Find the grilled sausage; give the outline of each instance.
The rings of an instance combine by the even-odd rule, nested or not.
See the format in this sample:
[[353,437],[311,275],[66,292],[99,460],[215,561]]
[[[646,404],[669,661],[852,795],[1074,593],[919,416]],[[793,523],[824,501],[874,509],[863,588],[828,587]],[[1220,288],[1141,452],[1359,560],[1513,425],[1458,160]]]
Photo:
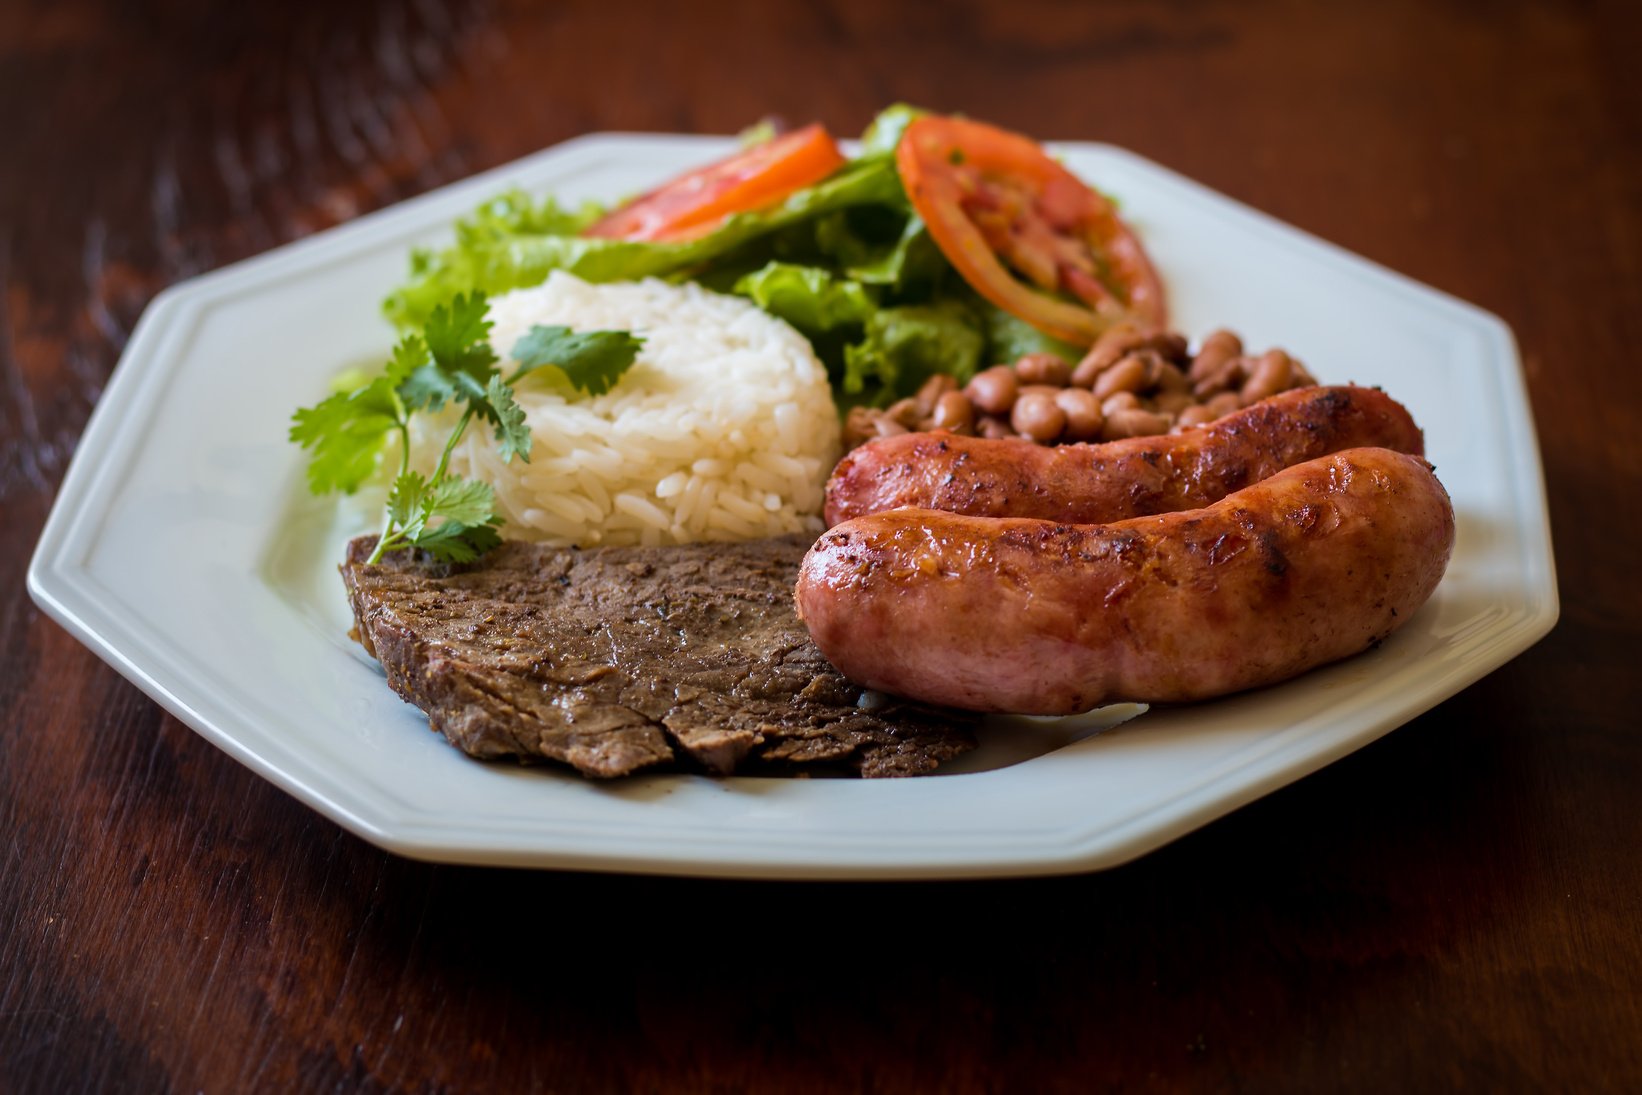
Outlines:
[[1403,624],[1436,588],[1452,549],[1455,522],[1448,496],[1423,458],[1365,447],[1298,464],[1205,508],[1094,526],[968,516],[906,508],[849,521],[825,533],[806,556],[795,592],[800,612],[821,652],[848,678],[883,692],[975,710],[1068,715],[1114,701],[1167,702],[1199,700],[1275,682],[1362,651]]
[[1269,398],[1204,426],[1176,434],[1133,438],[1116,442],[1045,447],[1024,440],[963,437],[945,433],[914,433],[879,439],[855,449],[837,464],[826,489],[827,524],[909,505],[983,517],[1029,517],[1068,523],[1101,522],[1202,507],[1293,464],[1352,447],[1377,446],[1422,455],[1423,436],[1406,409],[1377,389],[1343,386],[1297,389]]

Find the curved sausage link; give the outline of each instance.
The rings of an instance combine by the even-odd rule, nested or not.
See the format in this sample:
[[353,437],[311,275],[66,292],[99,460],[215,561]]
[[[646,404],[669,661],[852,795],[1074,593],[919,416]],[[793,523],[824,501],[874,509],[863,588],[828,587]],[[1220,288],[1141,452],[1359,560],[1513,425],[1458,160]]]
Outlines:
[[967,516],[907,508],[849,521],[825,533],[806,556],[795,592],[800,612],[822,653],[851,680],[885,692],[972,710],[1066,715],[1114,701],[1191,702],[1279,681],[1369,648],[1410,618],[1437,586],[1453,547],[1454,519],[1448,496],[1423,459],[1371,447],[1333,454],[1285,470],[1206,508],[1092,526]]
[[827,486],[826,517],[829,524],[909,505],[984,517],[1028,517],[1071,523],[1101,522],[1202,507],[1293,464],[1352,447],[1375,446],[1422,455],[1423,435],[1405,408],[1378,389],[1341,386],[1297,389],[1272,397],[1200,427],[1176,434],[1133,438],[1116,442],[1045,447],[1024,440],[973,438],[943,433],[915,433],[880,439],[855,449],[838,463]]

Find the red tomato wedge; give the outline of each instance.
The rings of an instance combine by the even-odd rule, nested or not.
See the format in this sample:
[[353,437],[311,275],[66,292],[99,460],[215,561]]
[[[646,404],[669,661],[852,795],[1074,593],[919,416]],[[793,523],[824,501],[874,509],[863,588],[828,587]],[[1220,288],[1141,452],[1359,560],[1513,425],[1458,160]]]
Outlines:
[[985,124],[955,117],[925,116],[908,125],[896,149],[897,168],[912,203],[944,255],[975,290],[992,303],[1050,335],[1078,345],[1088,345],[1114,323],[1125,320],[1160,328],[1167,318],[1163,287],[1136,236],[1118,217],[1110,202],[1069,172],[1029,138]]
[[684,241],[706,235],[733,214],[764,208],[826,177],[846,161],[835,141],[823,126],[817,122],[737,152],[724,160],[688,173],[620,207],[585,229],[582,235],[602,238],[671,242]]

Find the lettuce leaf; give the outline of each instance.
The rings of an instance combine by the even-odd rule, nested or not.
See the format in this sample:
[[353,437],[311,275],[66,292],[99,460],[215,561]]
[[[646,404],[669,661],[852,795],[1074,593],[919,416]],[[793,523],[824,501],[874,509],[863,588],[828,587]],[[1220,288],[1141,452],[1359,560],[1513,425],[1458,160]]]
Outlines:
[[951,374],[961,385],[974,375],[987,344],[976,313],[960,299],[946,299],[927,304],[881,308],[867,320],[864,339],[845,348],[841,386],[846,397],[868,396],[881,405],[913,392],[936,371]]
[[761,268],[738,279],[733,288],[734,293],[748,297],[762,309],[788,322],[802,333],[812,338],[841,327],[862,326],[878,311],[878,304],[861,281],[838,275],[820,267],[772,261]]

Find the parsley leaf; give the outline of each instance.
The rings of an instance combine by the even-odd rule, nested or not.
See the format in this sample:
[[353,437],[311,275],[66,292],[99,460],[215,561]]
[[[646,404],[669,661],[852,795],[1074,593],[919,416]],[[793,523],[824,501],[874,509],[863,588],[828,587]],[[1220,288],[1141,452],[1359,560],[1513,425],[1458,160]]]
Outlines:
[[383,376],[353,392],[335,394],[313,407],[296,411],[288,438],[311,452],[307,473],[308,486],[315,495],[338,491],[351,494],[375,471],[389,435],[402,422],[391,376]]
[[416,471],[403,472],[395,481],[387,502],[390,530],[381,540],[382,552],[404,547],[422,548],[449,562],[467,562],[500,542],[496,529],[503,521],[495,512],[494,490],[486,483],[446,476],[430,481]]
[[494,493],[489,485],[448,475],[431,481],[416,471],[406,471],[395,480],[387,501],[389,516],[407,541],[415,542],[434,519],[440,517],[469,526],[483,524],[491,518],[494,505]]
[[485,293],[475,291],[468,294],[457,294],[448,308],[441,306],[433,310],[424,329],[424,336],[433,358],[443,370],[480,379],[487,377],[497,358],[487,339],[492,325],[486,317],[488,305]]
[[513,397],[512,389],[502,381],[500,375],[492,375],[486,393],[486,405],[491,412],[488,416],[494,424],[496,438],[499,444],[498,453],[505,463],[517,454],[524,462],[529,463],[532,440],[530,432],[525,423],[525,413]]
[[390,522],[412,537],[418,533],[425,522],[423,511],[428,486],[427,479],[418,472],[407,471],[400,474],[395,480],[386,501],[386,508]]
[[496,517],[489,523],[470,527],[454,522],[447,522],[423,534],[414,545],[433,554],[443,561],[453,563],[470,563],[502,542],[497,530],[502,518]]
[[448,476],[430,485],[427,496],[426,511],[429,518],[438,517],[470,527],[486,524],[494,519],[495,497],[493,488],[488,483]]
[[[450,456],[476,415],[492,425],[503,462],[517,456],[528,463],[532,442],[524,411],[514,398],[511,382],[549,363],[561,369],[577,389],[595,394],[606,393],[632,364],[643,341],[624,331],[597,331],[577,334],[564,327],[534,327],[513,348],[520,367],[510,380],[504,380],[488,338],[491,330],[485,293],[474,290],[433,309],[420,333],[408,333],[396,344],[382,374],[351,391],[339,393],[294,414],[289,438],[311,452],[306,478],[313,493],[352,492],[377,471],[390,434],[400,435],[399,469],[386,500],[384,524],[369,562],[375,563],[388,551],[419,547],[448,562],[469,562],[500,543],[501,518],[492,486],[448,474]],[[456,402],[465,404],[430,477],[410,469],[410,417],[419,411],[436,412]]]
[[567,327],[535,325],[513,345],[510,356],[521,366],[510,380],[515,381],[538,368],[549,365],[559,368],[575,388],[595,396],[607,393],[633,364],[644,340],[626,331],[601,330],[577,333]]
[[394,365],[408,367],[400,391],[409,409],[439,411],[447,403],[459,400],[482,404],[497,356],[487,340],[491,325],[486,317],[486,295],[476,291],[467,295],[459,294],[448,304],[434,308],[420,336],[406,336],[395,350]]
[[403,377],[396,389],[408,411],[425,410],[436,412],[457,397],[456,389],[448,377],[438,368],[424,338],[416,333],[405,336],[396,346],[390,364],[390,370],[402,371]]

